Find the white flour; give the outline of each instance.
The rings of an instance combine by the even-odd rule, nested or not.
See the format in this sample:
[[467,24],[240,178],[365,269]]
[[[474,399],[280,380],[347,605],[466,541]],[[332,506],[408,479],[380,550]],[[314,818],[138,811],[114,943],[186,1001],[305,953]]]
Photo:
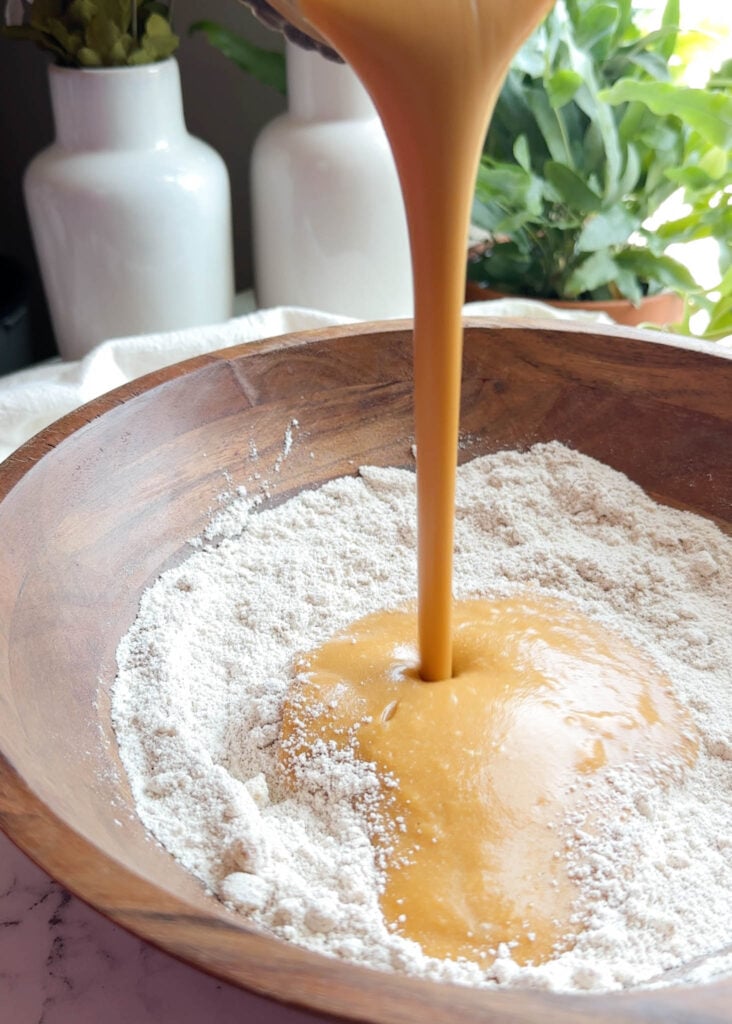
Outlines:
[[695,982],[732,968],[732,928],[732,542],[704,519],[656,505],[625,477],[594,461],[554,443],[476,460],[459,471],[456,534],[455,597],[506,594],[531,587],[571,599],[587,613],[616,629],[653,656],[692,713],[702,737],[698,762],[683,780],[654,788],[624,770],[614,772],[610,806],[602,808],[603,829],[591,836],[578,821],[566,823],[569,872],[581,882],[583,928],[573,949],[538,967],[519,967],[504,946],[487,970],[466,962],[436,961],[386,927],[378,905],[379,876],[366,824],[378,811],[380,784],[370,768],[342,755],[326,769],[317,757],[296,799],[281,790],[276,767],[281,702],[288,687],[292,657],[323,642],[337,630],[372,611],[407,604],[416,592],[414,477],[407,471],[372,468],[300,496],[277,508],[257,512],[245,498],[235,503],[184,564],[166,573],[143,597],[138,619],[119,647],[113,706],[114,723],[139,814],[151,833],[219,898],[284,939],[374,967],[475,985],[531,985],[560,990],[603,990],[656,982],[661,972],[691,963]]

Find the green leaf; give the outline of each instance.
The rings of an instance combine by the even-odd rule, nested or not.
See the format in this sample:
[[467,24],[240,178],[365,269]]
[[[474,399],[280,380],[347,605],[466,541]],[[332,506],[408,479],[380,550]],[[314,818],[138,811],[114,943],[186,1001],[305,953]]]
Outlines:
[[613,258],[607,251],[600,251],[591,254],[578,265],[569,276],[565,283],[565,293],[567,297],[574,298],[595,290],[616,280],[618,273],[618,267]]
[[558,109],[571,101],[583,83],[582,77],[576,72],[572,70],[560,70],[550,76],[546,83],[547,92],[552,109]]
[[126,60],[126,64],[133,67],[153,63],[157,61],[157,57],[154,50],[141,44],[135,48],[131,49]]
[[720,181],[727,174],[730,166],[730,152],[722,147],[713,147],[706,153],[702,157],[699,162],[699,167],[711,180]]
[[719,286],[714,290],[719,291],[724,295],[732,297],[732,267],[729,267],[723,276]]
[[79,64],[83,67],[102,67],[102,60],[99,53],[87,47],[83,47],[78,50],[77,57]]
[[626,164],[618,183],[618,187],[617,194],[619,199],[624,199],[634,191],[639,182],[642,172],[642,160],[637,146],[629,144],[626,149]]
[[169,22],[161,15],[157,13],[153,13],[146,19],[145,26],[145,34],[151,37],[164,38],[168,37],[172,32]]
[[527,86],[514,67],[508,74],[498,99],[491,122],[491,126],[485,141],[484,152],[493,158],[508,161],[512,158],[514,141],[520,135],[526,136],[531,151],[534,155],[534,162],[537,166],[550,155],[545,143],[539,126],[527,100]]
[[582,61],[574,61],[576,68],[583,77],[584,83],[576,94],[575,101],[590,121],[594,123],[602,139],[605,151],[604,188],[607,195],[614,196],[617,192],[617,184],[624,161],[622,154],[618,130],[612,111],[606,103],[602,102],[595,70],[589,59],[583,57]]
[[635,101],[645,104],[657,116],[674,116],[681,119],[696,131],[712,145],[726,149],[732,148],[732,95],[696,89],[680,87],[669,83],[636,81],[631,79],[622,79],[599,95],[611,105]]
[[678,33],[678,27],[680,23],[680,5],[679,0],[667,0],[662,19],[662,26],[666,31],[665,37],[660,44],[658,48],[660,56],[667,62],[675,52]]
[[711,340],[717,340],[732,334],[732,268],[728,268],[719,285],[712,290],[719,293],[710,309],[710,321],[704,333],[704,337]]
[[626,244],[631,236],[640,226],[640,220],[621,206],[615,206],[604,212],[598,213],[589,219],[577,242],[577,249],[582,252],[594,252],[607,248]]
[[86,27],[100,11],[100,6],[101,0],[73,0],[66,12],[65,17],[69,24],[80,27]]
[[49,19],[47,23],[47,30],[58,42],[63,48],[65,52],[71,55],[75,55],[84,43],[84,39],[81,31],[72,32],[67,28],[63,22],[58,19]]
[[661,55],[647,51],[640,51],[632,54],[630,58],[631,63],[645,72],[653,78],[662,81],[667,81],[671,78],[667,61]]
[[503,163],[481,163],[476,184],[479,189],[485,190],[491,198],[505,199],[513,206],[518,198],[518,205],[525,206],[530,200],[530,194],[535,193],[541,194],[541,180],[519,165]]
[[635,274],[631,271],[624,269],[616,263],[617,269],[617,275],[614,282],[615,287],[622,297],[626,299],[636,306],[639,305],[644,295],[644,292]]
[[[116,7],[116,13],[112,14],[116,23],[121,29],[123,33],[129,32],[132,24],[133,3],[137,3],[137,0],[114,0]],[[168,12],[166,10],[166,18],[169,22]]]
[[132,50],[134,43],[132,36],[128,33],[122,33],[110,51],[110,59],[115,65],[122,66],[128,64],[128,58]]
[[111,52],[120,39],[121,32],[118,26],[101,15],[97,15],[91,21],[85,33],[85,46],[99,54],[104,64],[109,64]]
[[560,112],[551,108],[548,97],[542,89],[532,88],[527,90],[526,99],[542,135],[547,149],[552,159],[557,162],[572,165],[574,163],[570,141],[564,128]]
[[516,160],[520,167],[527,173],[531,174],[531,156],[528,141],[525,135],[520,135],[516,140],[513,149],[513,153]]
[[[595,3],[587,10],[582,19],[575,20],[577,44],[584,49],[600,49],[606,53],[618,22],[618,9],[615,5],[600,3]],[[608,44],[600,47],[601,42]]]
[[203,32],[210,43],[243,70],[250,74],[263,84],[274,88],[279,92],[285,95],[287,90],[285,58],[282,53],[262,49],[226,28],[210,21],[198,21],[190,27],[189,33]]
[[642,281],[651,281],[659,283],[664,288],[683,294],[701,290],[688,269],[678,261],[667,255],[656,256],[649,250],[638,247],[628,249],[616,254],[616,259],[619,266],[630,271]]
[[130,27],[132,15],[132,0],[94,0],[97,10],[95,17],[103,20],[113,25],[117,28],[119,34],[126,32]]
[[724,207],[711,207],[701,211],[692,210],[689,214],[660,225],[654,231],[655,238],[660,244],[663,249],[673,243],[694,241],[704,238],[714,238],[722,248],[726,239],[732,237],[732,212]]
[[169,22],[161,14],[153,13],[146,19],[143,40],[151,44],[159,52],[165,51],[166,57],[179,44],[179,38],[173,32]]
[[149,16],[145,23],[145,31],[141,41],[140,49],[131,53],[127,63],[134,64],[147,63],[165,59],[173,53],[179,44],[179,37],[173,33],[169,23],[165,18],[155,12]]
[[589,121],[582,142],[582,155],[578,163],[579,170],[583,169],[587,178],[593,175],[596,180],[604,179],[605,168],[605,148],[600,128],[595,121]]
[[563,164],[553,161],[548,161],[544,167],[544,176],[551,185],[561,199],[573,208],[585,214],[593,213],[601,209],[602,203],[602,198],[589,188],[579,176]]
[[732,336],[732,298],[727,298],[718,306],[707,327],[704,332],[703,336],[706,340],[717,341]]
[[634,23],[634,13],[633,8],[634,0],[616,0],[616,6],[618,10],[619,21],[616,30],[614,42],[618,45],[628,37],[629,33],[633,33],[637,34]]

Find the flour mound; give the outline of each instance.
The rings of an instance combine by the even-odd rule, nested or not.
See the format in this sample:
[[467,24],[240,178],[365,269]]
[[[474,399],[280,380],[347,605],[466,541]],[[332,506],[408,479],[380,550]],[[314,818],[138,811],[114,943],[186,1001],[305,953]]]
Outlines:
[[388,785],[350,752],[318,751],[299,776],[296,796],[284,785],[278,763],[280,713],[294,658],[368,613],[409,604],[416,592],[414,475],[405,470],[369,468],[267,510],[243,495],[225,510],[182,565],[164,574],[143,596],[137,620],[119,645],[112,718],[139,815],[151,834],[224,903],[286,940],[371,967],[478,986],[533,986],[560,991],[601,991],[662,982],[663,971],[698,983],[732,967],[732,855],[732,543],[712,523],[693,515],[657,505],[622,474],[556,443],[479,458],[458,470],[454,591],[456,598],[507,596],[528,588],[566,599],[647,651],[670,680],[698,728],[702,746],[694,769],[654,785],[628,768],[611,773],[608,805],[598,809],[601,826],[566,820],[566,867],[579,886],[576,943],[544,965],[520,967],[503,945],[489,966],[432,959],[385,924],[379,906],[383,867],[370,840],[382,828],[380,848],[388,850]]

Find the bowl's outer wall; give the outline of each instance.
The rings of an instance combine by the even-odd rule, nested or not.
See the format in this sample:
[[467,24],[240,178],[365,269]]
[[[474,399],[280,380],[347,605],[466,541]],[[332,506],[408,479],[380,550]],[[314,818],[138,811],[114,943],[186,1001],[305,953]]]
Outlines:
[[[265,486],[271,502],[367,464],[412,465],[411,334],[404,325],[384,324],[333,329],[223,352],[161,371],[101,398],[47,429],[0,467],[0,824],[29,854],[68,887],[125,926],[185,959],[264,994],[340,1016],[369,1021],[528,1021],[609,1020],[732,1021],[732,984],[601,997],[563,997],[537,993],[489,993],[419,982],[321,958],[263,935],[217,903],[145,833],[137,818],[109,720],[116,645],[135,617],[140,594],[164,568],[185,557],[188,539],[201,533],[226,496],[242,485],[251,493]],[[732,361],[648,341],[626,331],[482,324],[466,330],[461,461],[493,450],[558,439],[627,473],[658,500],[707,515],[732,533]]]

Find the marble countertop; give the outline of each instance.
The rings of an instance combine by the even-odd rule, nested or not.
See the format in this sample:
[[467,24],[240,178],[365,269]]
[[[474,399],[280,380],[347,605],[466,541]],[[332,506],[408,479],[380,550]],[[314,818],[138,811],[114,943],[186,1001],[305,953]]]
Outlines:
[[222,982],[180,962],[124,931],[63,889],[16,848],[7,837],[0,833],[0,1021],[4,1024],[118,1024],[235,1024],[316,1024],[330,1020],[279,1005]]

